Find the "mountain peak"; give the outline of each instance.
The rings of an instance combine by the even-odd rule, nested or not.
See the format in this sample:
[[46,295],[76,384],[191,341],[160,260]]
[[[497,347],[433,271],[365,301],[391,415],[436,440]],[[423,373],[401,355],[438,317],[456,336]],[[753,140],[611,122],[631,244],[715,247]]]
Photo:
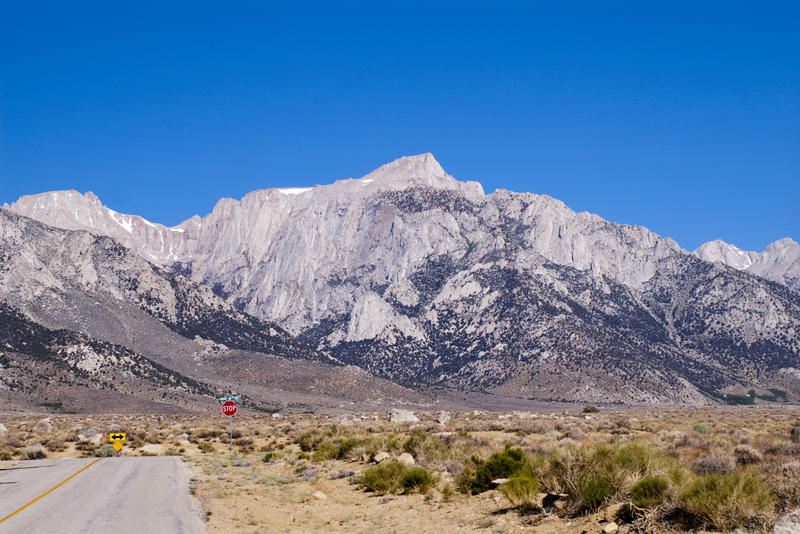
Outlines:
[[795,250],[800,248],[800,244],[791,238],[787,237],[779,239],[767,246],[764,252],[768,252],[777,253],[789,250]]
[[712,262],[720,262],[730,266],[738,270],[744,270],[751,266],[758,256],[756,252],[743,251],[737,247],[720,239],[715,240],[704,243],[692,253],[701,259]]
[[362,180],[370,180],[384,184],[393,183],[400,183],[412,185],[422,185],[437,186],[445,182],[451,182],[456,180],[447,174],[431,153],[410,156],[404,156],[383,165],[362,178]]
[[462,182],[457,180],[446,172],[430,152],[411,156],[403,156],[378,168],[358,180],[363,184],[372,184],[393,189],[404,189],[414,187],[431,187],[439,189],[458,190],[472,197],[482,197],[484,194],[482,186],[477,182],[472,181]]
[[102,205],[102,203],[100,199],[91,191],[88,191],[83,195],[84,199],[85,199],[97,205]]
[[736,269],[760,276],[787,285],[796,289],[800,289],[800,244],[788,237],[784,237],[770,244],[760,253],[749,251],[743,251],[736,247],[719,239],[704,243],[692,253],[705,261],[720,262]]
[[448,176],[440,164],[431,153],[423,153],[423,154],[408,156],[403,156],[393,161],[382,166],[381,168],[393,168],[414,175],[434,177],[443,177]]

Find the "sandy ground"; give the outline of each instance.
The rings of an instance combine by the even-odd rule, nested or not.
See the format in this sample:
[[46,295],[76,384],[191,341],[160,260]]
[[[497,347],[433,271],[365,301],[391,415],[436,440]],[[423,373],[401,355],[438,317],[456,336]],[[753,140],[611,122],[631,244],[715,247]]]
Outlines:
[[323,533],[327,532],[360,533],[435,534],[463,532],[498,533],[526,532],[557,533],[566,532],[601,531],[602,513],[565,522],[556,516],[531,515],[523,516],[509,508],[509,504],[496,490],[472,497],[457,494],[446,502],[437,491],[429,497],[416,494],[410,495],[378,496],[359,489],[346,477],[332,480],[331,476],[343,471],[361,471],[365,466],[356,462],[328,461],[308,466],[318,468],[318,476],[309,482],[296,474],[294,468],[282,462],[269,465],[247,456],[231,460],[208,456],[195,457],[197,485],[195,491],[206,512],[209,532],[230,533]]

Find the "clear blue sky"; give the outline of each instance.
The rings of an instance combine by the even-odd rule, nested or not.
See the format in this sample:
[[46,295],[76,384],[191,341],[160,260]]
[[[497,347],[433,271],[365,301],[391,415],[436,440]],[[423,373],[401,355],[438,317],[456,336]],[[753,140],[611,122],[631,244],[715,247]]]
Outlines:
[[327,183],[339,178],[357,177],[401,155],[432,152],[449,173],[460,179],[479,179],[488,193],[498,188],[549,194],[579,211],[588,210],[613,221],[646,226],[690,249],[717,236],[745,249],[760,250],[778,237],[800,238],[800,5],[796,2],[662,2],[662,7],[643,7],[636,2],[345,2],[339,3],[159,2],[4,2],[0,10],[0,202],[11,202],[21,195],[57,189],[93,190],[109,207],[170,225],[209,211],[221,196],[238,198],[256,188]]

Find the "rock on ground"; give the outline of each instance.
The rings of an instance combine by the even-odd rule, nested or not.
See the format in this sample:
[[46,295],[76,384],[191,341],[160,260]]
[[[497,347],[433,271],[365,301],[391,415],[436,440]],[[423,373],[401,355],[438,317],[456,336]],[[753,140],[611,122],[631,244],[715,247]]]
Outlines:
[[800,508],[782,517],[776,522],[773,530],[774,534],[800,534]]
[[95,428],[90,428],[77,435],[79,442],[88,442],[98,446],[101,443],[103,435],[99,429]]
[[49,433],[54,431],[55,427],[53,423],[50,418],[43,418],[36,423],[34,429],[38,432],[42,432]]
[[390,413],[390,422],[419,422],[419,419],[415,416],[413,412],[409,410],[396,409],[392,409]]
[[404,465],[409,466],[415,465],[415,461],[414,457],[410,454],[406,452],[403,452],[397,459],[398,462]]

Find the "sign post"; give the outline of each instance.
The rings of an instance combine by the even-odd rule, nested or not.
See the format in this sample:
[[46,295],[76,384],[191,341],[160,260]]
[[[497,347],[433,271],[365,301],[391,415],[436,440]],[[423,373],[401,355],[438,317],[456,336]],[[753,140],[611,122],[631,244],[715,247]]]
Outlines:
[[238,406],[234,400],[238,400],[238,396],[231,396],[229,397],[221,397],[220,400],[224,401],[221,406],[221,410],[223,414],[229,418],[230,446],[230,450],[232,456],[233,453],[232,423],[233,417],[237,412]]

